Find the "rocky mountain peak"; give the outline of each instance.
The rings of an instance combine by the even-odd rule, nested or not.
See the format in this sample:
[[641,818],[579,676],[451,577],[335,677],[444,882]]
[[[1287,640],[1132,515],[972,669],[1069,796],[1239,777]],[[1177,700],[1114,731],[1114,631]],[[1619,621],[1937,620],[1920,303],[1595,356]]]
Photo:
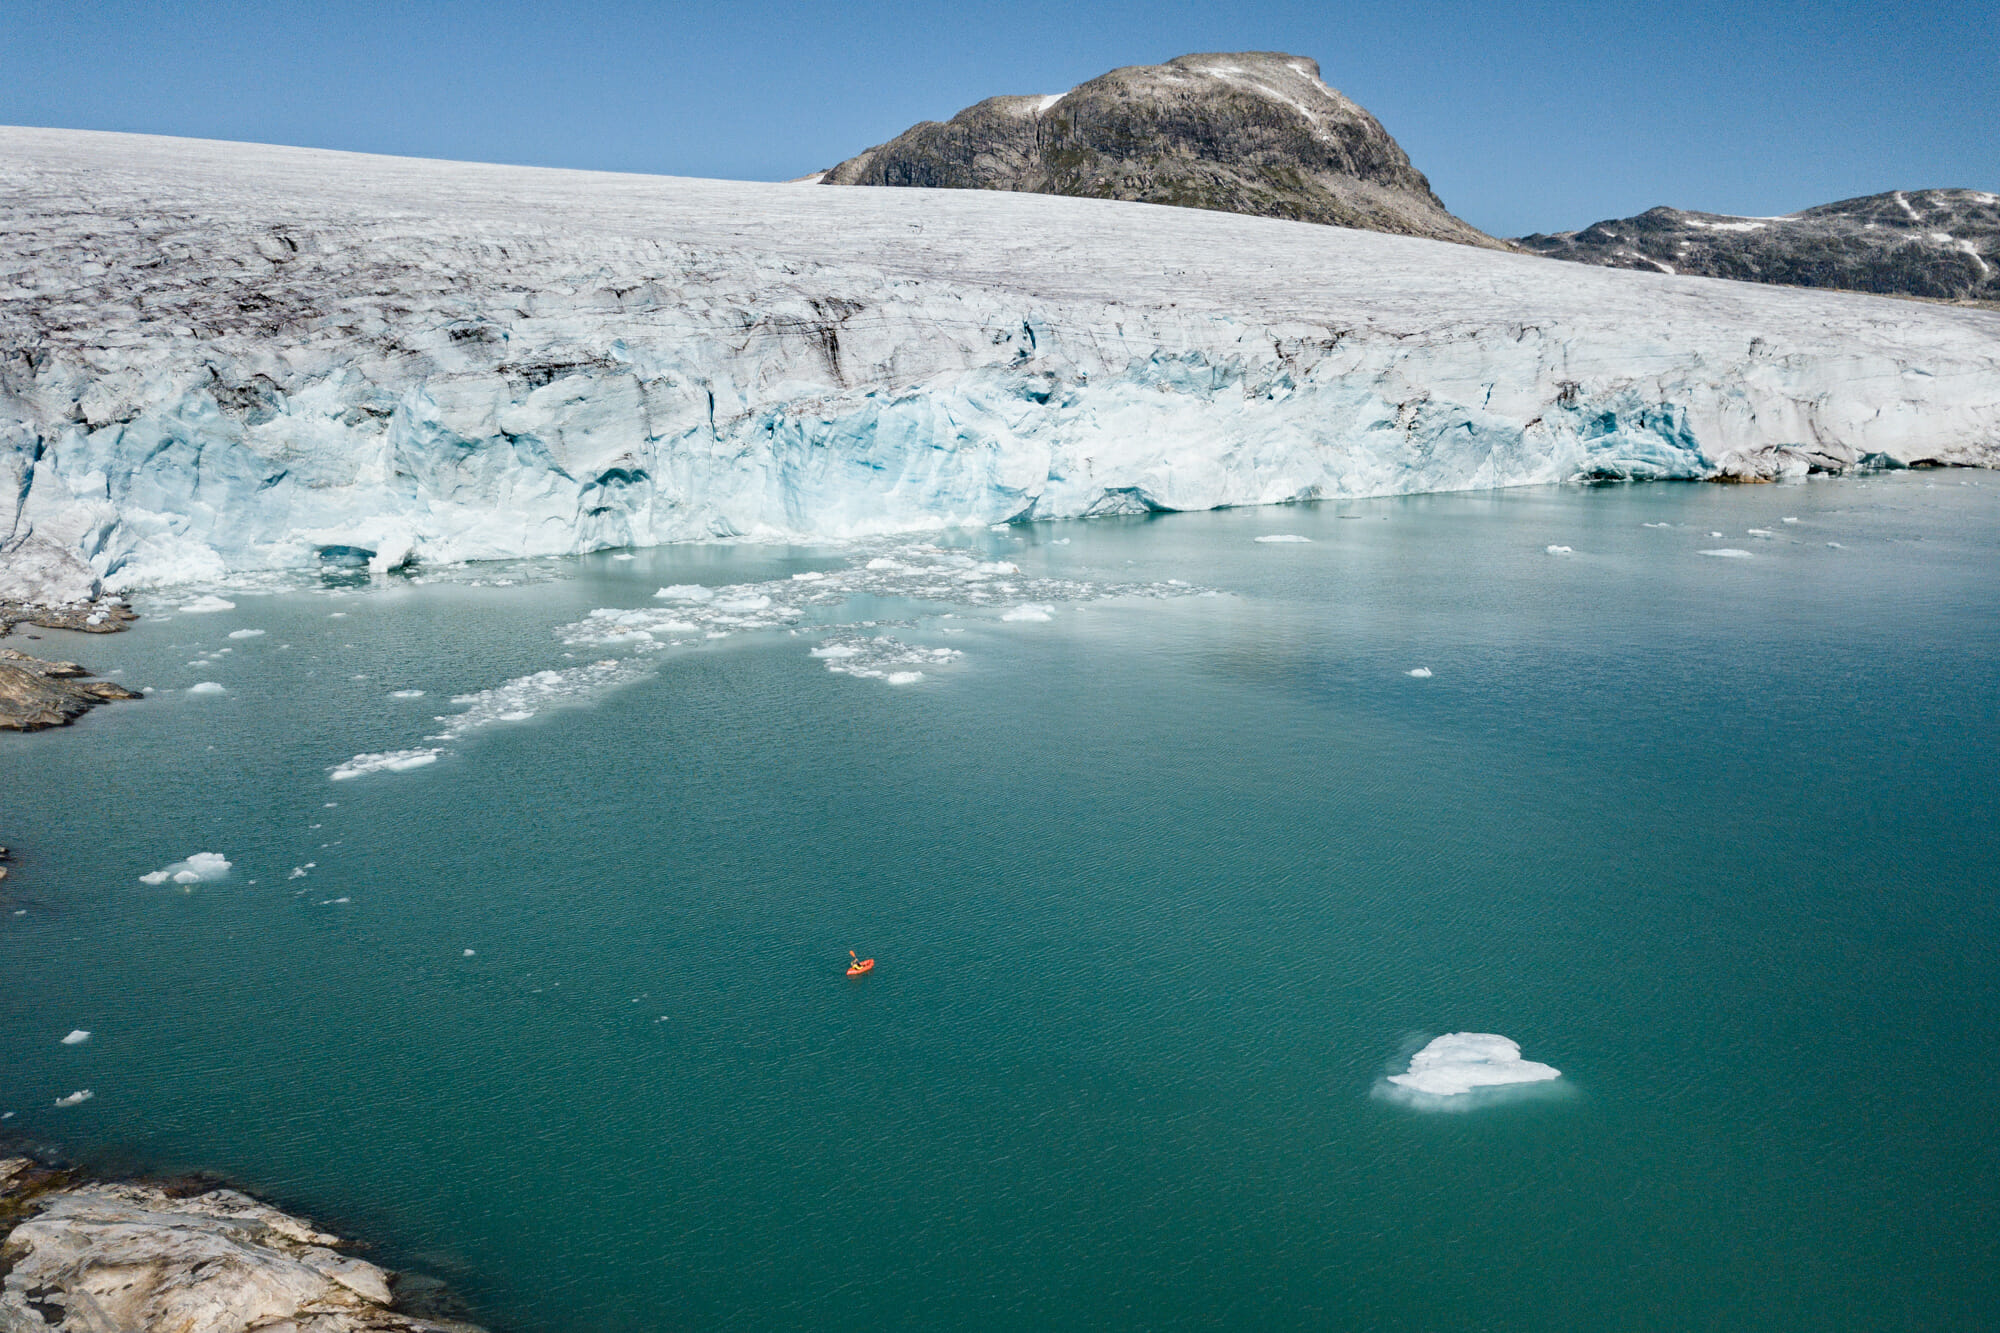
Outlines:
[[1366,110],[1323,82],[1313,59],[1277,52],[1187,54],[1161,65],[1122,67],[1057,95],[989,97],[944,122],[924,122],[822,174],[822,184],[1006,190],[1168,204],[1352,227],[1506,248],[1450,214],[1400,146]]
[[1778,217],[1741,217],[1656,206],[1632,218],[1603,220],[1579,231],[1531,235],[1516,242],[1523,248],[1552,257],[1614,267],[1782,284],[1975,301],[2000,301],[2000,195],[1968,188],[1891,191],[1813,207]]

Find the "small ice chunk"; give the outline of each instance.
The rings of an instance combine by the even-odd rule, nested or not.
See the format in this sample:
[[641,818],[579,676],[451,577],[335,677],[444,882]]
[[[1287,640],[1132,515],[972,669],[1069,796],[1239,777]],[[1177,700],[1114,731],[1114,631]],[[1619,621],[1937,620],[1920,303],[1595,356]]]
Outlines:
[[476,950],[469,948],[465,948],[462,952],[462,957],[471,957],[476,956]]
[[225,687],[219,683],[211,681],[203,681],[188,688],[187,693],[200,695],[221,694],[226,692]]
[[391,692],[390,697],[400,699],[411,699],[425,696],[425,691],[418,689],[405,689]]
[[1256,537],[1252,540],[1258,543],[1267,544],[1309,544],[1312,539],[1299,534],[1270,534]]
[[703,585],[672,585],[658,589],[654,596],[665,599],[694,602],[707,602],[713,600],[715,593]]
[[1774,537],[1775,533],[1771,530],[1758,528],[1751,528],[1746,530],[1748,535],[1766,538]]
[[1562,545],[1550,544],[1545,547],[1546,553],[1553,555],[1563,555],[1573,553],[1573,547],[1566,545]]
[[1406,674],[1412,678],[1423,679],[1428,679],[1433,677],[1433,671],[1427,667],[1420,667],[1409,670]]
[[1047,622],[1053,619],[1053,606],[1048,604],[1026,604],[1012,608],[1004,613],[1000,619],[1010,622]]
[[535,712],[531,710],[514,710],[498,714],[496,720],[504,722],[515,722],[527,720],[535,716]]
[[772,604],[772,599],[767,595],[759,593],[744,593],[716,600],[714,604],[717,610],[735,613],[753,612],[768,609]]
[[900,671],[887,673],[886,682],[892,685],[900,685],[916,683],[924,679],[924,674],[920,671]]
[[1735,548],[1702,549],[1697,553],[1704,556],[1724,558],[1750,558],[1752,553],[1746,550]]
[[612,556],[611,558],[616,561],[631,561],[636,559],[635,555],[631,553],[620,553]]
[[815,647],[810,650],[810,655],[817,658],[848,658],[860,655],[862,650],[858,645],[844,643],[835,643]]
[[78,1105],[93,1098],[95,1092],[85,1089],[73,1092],[67,1096],[56,1099],[54,1105],[58,1107],[69,1107]]
[[1722,538],[1724,533],[1717,531],[1712,531],[1707,534],[1711,539],[1718,538]]
[[1561,1077],[1560,1071],[1548,1065],[1522,1059],[1518,1043],[1497,1034],[1460,1032],[1440,1036],[1413,1055],[1407,1073],[1389,1076],[1389,1082],[1413,1091],[1441,1097],[1456,1096],[1479,1088],[1548,1081]]
[[236,604],[215,595],[205,595],[190,603],[184,604],[179,609],[185,613],[212,613],[228,611],[236,609]]
[[93,1034],[90,1030],[75,1029],[61,1039],[61,1044],[68,1045],[77,1045],[88,1041]]
[[266,631],[262,629],[247,628],[232,631],[226,636],[232,639],[246,639],[265,635]]
[[333,613],[329,613],[329,618],[346,618],[349,613],[341,612],[337,612]]
[[826,573],[815,571],[808,571],[792,574],[789,579],[794,582],[814,582],[821,581],[827,578]]
[[1785,524],[1795,524],[1800,521],[1798,517],[1794,516],[1786,516],[1781,518],[1781,522]]
[[1845,549],[1841,543],[1830,541],[1826,543],[1826,547],[1833,549]]
[[160,884],[169,880],[183,884],[221,879],[230,869],[231,863],[223,854],[211,852],[197,852],[184,860],[157,871],[140,876],[141,883]]
[[440,748],[432,747],[355,755],[351,760],[338,766],[332,771],[331,780],[345,780],[376,772],[402,772],[433,763],[441,752]]
[[1672,525],[1666,522],[1642,522],[1642,528],[1662,529],[1671,527]]

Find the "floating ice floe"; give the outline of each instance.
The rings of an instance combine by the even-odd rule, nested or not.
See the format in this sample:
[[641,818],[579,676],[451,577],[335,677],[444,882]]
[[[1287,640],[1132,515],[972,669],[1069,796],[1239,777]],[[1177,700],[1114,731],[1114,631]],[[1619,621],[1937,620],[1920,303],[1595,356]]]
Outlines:
[[661,599],[694,602],[710,602],[715,596],[713,591],[702,585],[673,585],[659,588],[654,596]]
[[1548,544],[1545,549],[1547,554],[1556,555],[1563,555],[1573,553],[1573,548],[1567,545]]
[[1053,619],[1053,606],[1046,604],[1034,604],[1030,603],[1012,608],[1002,614],[1001,619],[1008,622],[1047,622]]
[[1781,518],[1781,523],[1788,524],[1795,524],[1800,521],[1798,517],[1794,516],[1786,516]]
[[1257,536],[1253,539],[1256,543],[1267,544],[1310,544],[1313,539],[1297,534],[1270,534]]
[[961,657],[962,653],[953,649],[916,647],[889,636],[871,636],[850,632],[828,640],[812,649],[812,656],[824,660],[830,672],[868,679],[878,679],[894,685],[915,683],[923,679],[923,669],[943,666]]
[[487,690],[452,697],[452,703],[466,706],[463,713],[436,718],[445,725],[429,739],[452,741],[474,730],[498,723],[523,721],[548,707],[577,702],[604,689],[633,680],[646,668],[632,659],[603,659],[579,667],[546,670],[513,679]]
[[1751,528],[1746,530],[1748,535],[1764,538],[1770,538],[1776,535],[1774,531],[1760,528]]
[[1433,677],[1433,672],[1430,668],[1421,666],[1405,672],[1408,676],[1419,679],[1428,679]]
[[232,630],[227,637],[233,639],[245,639],[263,636],[267,631],[255,628]]
[[401,772],[434,763],[442,751],[437,747],[360,754],[334,768],[330,780],[340,781],[378,772]]
[[424,696],[425,691],[418,689],[405,689],[390,692],[390,697],[400,699],[412,699]]
[[1845,549],[1841,543],[1830,541],[1826,543],[1826,547],[1833,549]]
[[93,1098],[95,1094],[92,1090],[85,1089],[73,1092],[67,1096],[56,1099],[54,1103],[55,1107],[69,1107],[78,1105]]
[[614,554],[611,558],[616,561],[631,561],[636,559],[635,555],[631,553]]
[[205,695],[214,694],[221,694],[226,692],[225,687],[218,682],[208,681],[202,681],[188,688],[187,692],[191,694]]
[[181,605],[179,609],[184,613],[217,613],[236,609],[235,603],[214,595],[205,595],[192,602]]
[[223,854],[210,852],[197,852],[184,860],[139,877],[142,883],[159,884],[170,881],[182,884],[219,880],[226,875],[232,864]]
[[1718,548],[1697,551],[1699,555],[1722,558],[1751,558],[1752,553],[1746,550],[1738,548]]
[[465,948],[462,952],[462,957],[472,957],[476,956],[476,950],[469,948]]
[[1546,1064],[1522,1059],[1519,1044],[1499,1034],[1460,1032],[1439,1036],[1413,1055],[1407,1073],[1390,1076],[1387,1082],[1412,1092],[1440,1098],[1464,1095],[1477,1089],[1543,1082],[1560,1078],[1560,1071]]
[[61,1039],[61,1044],[68,1045],[77,1045],[88,1041],[93,1034],[90,1030],[75,1029]]

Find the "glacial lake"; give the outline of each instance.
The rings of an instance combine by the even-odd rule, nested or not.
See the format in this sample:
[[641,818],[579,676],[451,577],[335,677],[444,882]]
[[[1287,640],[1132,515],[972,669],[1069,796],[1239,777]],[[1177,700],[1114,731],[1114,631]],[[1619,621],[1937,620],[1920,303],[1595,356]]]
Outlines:
[[[1890,474],[1798,485],[1561,487],[957,532],[853,547],[658,549],[389,578],[135,598],[146,619],[116,636],[55,633],[8,646],[68,657],[157,693],[37,736],[0,735],[0,841],[18,849],[0,895],[0,1127],[113,1169],[208,1170],[446,1280],[495,1333],[795,1328],[1950,1329],[1988,1327],[2000,1305],[2000,486],[1991,473]],[[593,610],[659,616],[661,587],[811,586],[793,575],[928,562],[933,575],[698,641],[564,641]],[[1382,1095],[1422,1042],[1451,1031],[1502,1033],[1564,1073],[1556,1083],[1459,1113]],[[608,661],[598,685],[485,708],[486,725],[451,732],[452,698]],[[855,644],[887,633],[913,653],[906,684],[828,669],[870,660]],[[333,780],[356,755],[436,750],[428,763]],[[227,875],[145,883],[198,851],[221,853]],[[1030,619],[998,584],[1062,582]]]

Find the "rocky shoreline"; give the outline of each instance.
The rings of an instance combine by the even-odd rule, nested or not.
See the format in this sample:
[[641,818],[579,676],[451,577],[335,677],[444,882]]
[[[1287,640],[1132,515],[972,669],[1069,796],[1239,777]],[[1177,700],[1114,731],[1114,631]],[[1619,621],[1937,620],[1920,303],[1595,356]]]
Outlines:
[[441,1285],[339,1252],[349,1242],[206,1178],[153,1181],[105,1181],[28,1156],[2,1156],[0,1171],[0,1333],[115,1333],[119,1330],[170,1330],[181,1333],[485,1333],[442,1312]]
[[[95,679],[92,673],[74,662],[44,659],[0,646],[0,729],[28,731],[67,725],[90,709],[106,702],[137,699],[143,696],[113,682]],[[21,624],[93,634],[119,632],[138,617],[122,599],[102,597],[54,605],[0,599],[0,639],[9,635]]]

